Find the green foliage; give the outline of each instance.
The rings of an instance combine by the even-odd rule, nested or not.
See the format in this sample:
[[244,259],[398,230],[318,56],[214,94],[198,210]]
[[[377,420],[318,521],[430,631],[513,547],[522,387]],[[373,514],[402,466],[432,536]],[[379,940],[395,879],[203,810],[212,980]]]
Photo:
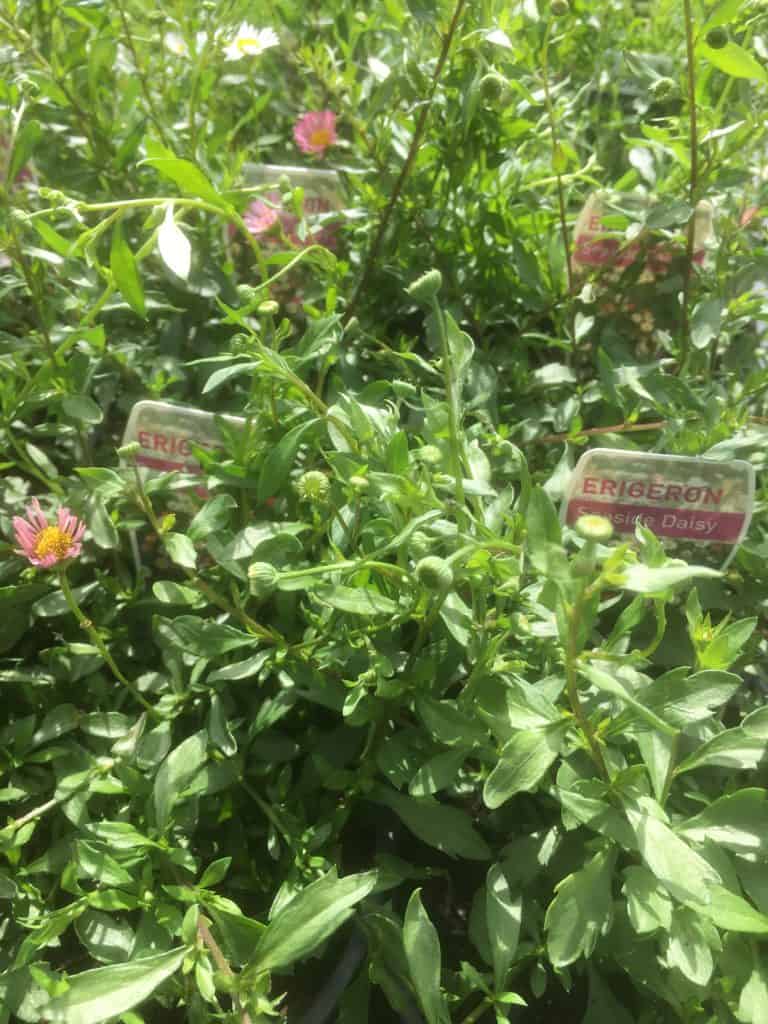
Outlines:
[[[0,685],[0,1023],[309,1020],[315,999],[329,999],[340,1024],[418,1019],[430,1024],[571,1020],[584,1024],[763,1024],[768,1017],[768,831],[766,662],[768,353],[765,338],[764,155],[768,42],[760,0],[663,5],[488,0],[482,4],[279,0],[259,15],[247,4],[40,3],[0,9]],[[603,521],[565,526],[558,509],[578,454],[590,446],[750,461],[757,473],[754,521],[731,562],[724,548],[610,530]],[[13,523],[37,497],[51,524],[63,506],[87,525],[81,553],[48,569],[19,554]],[[576,259],[575,218],[595,189],[606,192],[605,223],[625,258],[589,268]],[[122,445],[130,410],[146,399],[214,413],[212,434],[171,438],[166,419],[141,423],[134,444]],[[338,139],[305,153],[292,131],[304,112],[334,112]],[[313,173],[336,170],[339,209],[316,215]],[[699,254],[694,230],[713,210],[714,230]]]

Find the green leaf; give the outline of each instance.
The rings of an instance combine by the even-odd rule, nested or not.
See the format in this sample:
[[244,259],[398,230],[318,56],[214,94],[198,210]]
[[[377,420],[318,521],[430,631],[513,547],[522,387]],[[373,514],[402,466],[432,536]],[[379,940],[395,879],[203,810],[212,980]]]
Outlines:
[[768,966],[758,961],[753,968],[749,978],[740,995],[736,1016],[742,1024],[763,1024],[768,1018]]
[[397,604],[371,587],[360,587],[354,588],[340,585],[324,584],[311,590],[312,596],[335,609],[352,614],[364,616],[383,615],[394,615],[397,611]]
[[647,594],[658,594],[680,583],[689,581],[699,577],[717,578],[723,575],[720,571],[701,566],[689,565],[660,567],[654,568],[641,564],[637,564],[627,567],[615,580],[616,584],[624,589],[635,592]]
[[722,2],[715,8],[706,21],[702,31],[705,32],[712,28],[726,24],[734,20],[745,7],[744,0],[722,0]]
[[634,833],[638,849],[646,865],[654,875],[676,899],[683,901],[692,900],[705,904],[709,900],[708,891],[710,886],[721,882],[720,874],[680,838],[661,819],[663,812],[657,803],[644,797],[642,802],[626,801],[625,812]]
[[215,657],[241,647],[253,647],[258,645],[258,638],[233,627],[193,616],[184,615],[171,619],[165,619],[159,616],[155,618],[156,629],[161,639],[186,652],[208,658]]
[[666,961],[669,967],[675,967],[693,984],[703,986],[710,980],[714,967],[712,953],[707,941],[707,935],[698,916],[692,911],[686,908],[681,908],[675,912],[670,930],[666,954]]
[[237,502],[233,496],[228,494],[219,494],[209,499],[195,515],[187,531],[187,536],[194,542],[204,541],[210,533],[215,533],[225,530],[229,525],[231,517],[230,512],[237,508]]
[[317,423],[317,419],[312,419],[300,423],[293,427],[282,437],[278,443],[270,448],[260,470],[257,488],[257,501],[262,502],[276,494],[284,484],[296,459],[296,453],[308,433]]
[[735,661],[744,645],[749,640],[757,625],[757,618],[748,618],[731,623],[719,632],[698,655],[699,666],[703,669],[727,669]]
[[765,756],[768,739],[751,735],[741,726],[720,733],[701,746],[692,754],[678,765],[675,774],[681,774],[701,766],[717,766],[739,770],[754,770]]
[[603,850],[597,854],[580,870],[567,876],[556,887],[557,894],[547,909],[544,926],[547,933],[547,950],[553,966],[557,968],[565,967],[583,956],[587,958],[591,956],[598,938],[610,927],[612,916],[612,897],[611,890],[612,870],[615,859],[615,850]]
[[738,854],[759,854],[763,858],[768,851],[768,791],[758,788],[748,788],[719,798],[676,829],[677,833],[695,842],[702,843],[708,840]]
[[667,931],[671,924],[673,908],[672,900],[665,889],[661,887],[651,871],[642,866],[629,866],[624,871],[624,881],[623,891],[627,901],[627,912],[633,927],[638,934],[647,934],[661,929]]
[[559,754],[567,727],[567,723],[557,723],[542,729],[523,730],[512,737],[501,750],[499,760],[486,780],[483,790],[483,800],[490,809],[498,808],[516,793],[532,791]]
[[253,374],[259,367],[259,363],[250,361],[244,362],[240,361],[231,365],[223,367],[213,372],[208,378],[202,390],[202,394],[209,394],[223,384],[230,380],[247,373]]
[[266,928],[254,952],[252,966],[259,972],[283,968],[308,955],[350,917],[356,905],[371,892],[376,883],[377,873],[373,871],[362,874],[350,875],[340,880],[333,871],[314,882],[293,898],[289,904],[280,910]]
[[80,940],[92,956],[99,962],[111,963],[127,961],[135,941],[135,934],[132,927],[126,921],[90,908],[75,922],[75,930]]
[[742,684],[741,678],[735,674],[719,671],[701,671],[685,678],[678,678],[671,673],[661,676],[642,691],[643,702],[646,707],[659,715],[672,725],[680,729],[711,717],[714,712],[728,702]]
[[696,47],[696,54],[704,57],[720,70],[732,77],[747,79],[756,79],[764,83],[768,83],[768,73],[765,69],[750,52],[732,41],[727,42],[723,48],[714,49],[701,40]]
[[459,771],[469,752],[468,748],[454,750],[449,750],[438,754],[426,761],[418,770],[409,783],[409,794],[416,797],[429,796],[449,786],[455,781]]
[[178,158],[168,149],[157,143],[147,139],[146,150],[149,156],[140,163],[147,164],[157,169],[160,174],[175,182],[182,191],[223,208],[227,207],[225,203],[199,168],[190,161]]
[[636,715],[653,728],[668,735],[673,735],[678,731],[657,715],[634,696],[618,677],[591,664],[585,663],[579,666],[583,675],[600,690],[617,697],[625,704],[632,708]]
[[165,830],[169,823],[171,812],[176,802],[180,800],[182,793],[205,763],[207,756],[207,733],[203,730],[188,737],[166,757],[155,778],[153,797],[156,823],[159,829]]
[[590,963],[589,968],[589,999],[586,1013],[580,1024],[635,1024],[635,1019],[619,1001],[614,996],[607,984]]
[[76,840],[75,847],[78,870],[83,876],[95,879],[109,886],[131,886],[133,882],[133,876],[110,855],[108,848],[106,844]]
[[548,568],[548,550],[550,545],[561,546],[561,528],[556,509],[544,490],[538,486],[533,488],[530,495],[526,518],[527,529],[526,544],[532,564],[542,572]]
[[89,502],[88,525],[96,545],[106,550],[115,549],[119,544],[119,535],[103,501],[94,495]]
[[441,952],[438,934],[422,904],[418,888],[410,897],[406,911],[403,929],[403,942],[409,971],[419,1003],[429,1024],[451,1024],[447,1003],[441,987]]
[[460,710],[453,701],[422,697],[417,700],[417,711],[432,736],[439,742],[449,746],[460,746],[464,748],[474,745],[485,745],[488,739],[486,731],[480,724]]
[[495,992],[504,992],[508,971],[514,961],[518,945],[522,914],[522,898],[519,893],[513,898],[506,878],[500,865],[494,865],[490,869],[486,878],[486,898],[485,905],[487,926],[491,944],[493,963]]
[[62,400],[62,408],[67,417],[78,422],[94,425],[101,423],[103,419],[103,413],[100,406],[87,395],[66,395]]
[[144,294],[135,259],[128,245],[124,239],[122,221],[118,220],[114,226],[112,234],[110,254],[110,267],[116,284],[127,303],[141,317],[146,319],[146,307]]
[[492,854],[485,841],[473,827],[469,816],[464,811],[438,802],[430,797],[417,798],[403,795],[379,785],[372,791],[371,798],[389,806],[401,819],[414,835],[426,843],[451,856],[475,860],[487,860]]
[[112,1020],[141,1003],[167,979],[179,969],[186,954],[185,949],[176,949],[168,952],[122,964],[98,968],[69,976],[67,980],[69,987],[64,995],[53,999],[45,1008],[44,1017],[52,1024],[99,1024]]
[[197,555],[193,543],[186,535],[174,532],[170,532],[164,536],[164,541],[168,554],[174,563],[183,567],[191,569],[196,568],[197,560]]
[[205,600],[199,592],[193,588],[170,581],[158,581],[153,584],[152,591],[156,599],[164,603],[196,607],[200,607],[205,604]]
[[695,910],[701,915],[709,919],[719,928],[734,932],[761,935],[768,934],[768,916],[760,912],[739,895],[721,886],[713,886],[710,890],[710,901],[704,905],[695,904]]

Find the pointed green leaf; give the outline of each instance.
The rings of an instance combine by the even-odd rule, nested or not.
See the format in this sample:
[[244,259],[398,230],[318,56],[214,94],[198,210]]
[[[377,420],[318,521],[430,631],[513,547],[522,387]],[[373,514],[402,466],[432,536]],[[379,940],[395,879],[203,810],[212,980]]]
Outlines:
[[425,1015],[428,1024],[451,1024],[446,1001],[441,986],[441,951],[437,932],[422,904],[418,888],[413,893],[407,906],[403,929],[403,943],[410,973],[418,1000]]

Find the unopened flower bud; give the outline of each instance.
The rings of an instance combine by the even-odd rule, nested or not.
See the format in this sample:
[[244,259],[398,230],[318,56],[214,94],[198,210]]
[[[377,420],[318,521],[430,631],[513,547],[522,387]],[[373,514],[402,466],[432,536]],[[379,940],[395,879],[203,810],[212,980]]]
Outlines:
[[447,591],[453,583],[453,572],[448,562],[438,556],[427,556],[419,561],[415,568],[415,575],[420,584],[432,591]]
[[552,0],[550,9],[553,16],[561,16],[566,14],[570,11],[570,6],[567,0]]
[[420,302],[424,303],[428,303],[436,296],[442,285],[442,276],[439,270],[432,269],[415,280],[406,290],[408,295]]
[[175,513],[168,513],[160,520],[160,533],[165,534],[172,530],[176,521],[176,517]]
[[415,559],[421,559],[427,556],[432,546],[430,539],[427,534],[422,531],[417,530],[411,536],[409,543],[409,554]]
[[259,598],[266,598],[273,592],[279,580],[280,575],[277,569],[269,563],[263,562],[253,562],[248,569],[249,590],[252,596]]
[[121,446],[116,449],[117,455],[124,458],[129,458],[137,454],[141,450],[141,446],[137,441],[133,441]]
[[257,308],[257,313],[264,316],[277,314],[279,310],[279,304],[273,300],[268,300],[261,303]]
[[260,289],[254,288],[253,286],[245,284],[239,284],[236,288],[237,295],[243,304],[249,304],[257,299],[259,294]]
[[302,474],[296,483],[296,490],[301,500],[316,504],[323,504],[327,501],[330,489],[330,482],[327,476],[322,471],[311,470]]
[[608,518],[600,515],[592,514],[584,514],[577,519],[574,525],[576,532],[585,539],[597,541],[605,541],[610,540],[614,532],[612,523]]
[[658,101],[670,99],[678,94],[678,85],[674,80],[668,77],[661,77],[650,85],[649,90],[654,99]]
[[483,98],[489,101],[498,100],[504,93],[507,87],[507,83],[504,77],[497,72],[488,72],[480,81],[480,88]]
[[349,483],[355,490],[364,491],[368,489],[370,485],[370,483],[368,479],[362,476],[354,475],[349,478]]
[[417,453],[420,459],[428,465],[437,465],[442,462],[443,456],[440,448],[435,445],[425,445]]

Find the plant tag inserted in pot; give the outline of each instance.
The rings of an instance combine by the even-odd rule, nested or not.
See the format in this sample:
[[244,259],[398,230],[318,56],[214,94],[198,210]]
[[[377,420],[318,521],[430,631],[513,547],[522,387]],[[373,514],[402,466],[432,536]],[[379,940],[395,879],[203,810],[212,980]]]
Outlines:
[[[192,446],[207,449],[220,449],[224,447],[214,414],[186,406],[179,406],[151,400],[142,400],[132,407],[123,437],[123,445],[133,442],[140,444],[140,451],[134,456],[139,466],[158,472],[180,471],[196,474],[203,472],[192,451]],[[226,423],[237,428],[245,427],[245,419],[238,417],[225,415],[220,417]]]
[[744,460],[727,461],[598,448],[582,454],[570,479],[561,507],[561,519],[571,526],[581,515],[594,514],[608,517],[617,533],[634,533],[637,524],[642,523],[671,547],[685,541],[709,545],[728,562],[746,534],[752,514],[754,499],[754,468]]
[[[193,446],[209,450],[223,449],[222,437],[216,421],[220,418],[229,426],[242,430],[246,422],[243,418],[227,415],[219,416],[190,407],[143,399],[133,406],[123,435],[123,445],[135,442],[141,447],[134,457],[137,466],[145,472],[156,474],[176,471],[197,475],[202,474],[202,468],[193,453]],[[135,531],[130,536],[137,569],[142,566],[149,570],[166,571],[169,567],[154,531],[143,535],[140,543]],[[163,513],[179,513],[192,517],[208,494],[207,489],[201,486],[177,491],[166,503]]]

